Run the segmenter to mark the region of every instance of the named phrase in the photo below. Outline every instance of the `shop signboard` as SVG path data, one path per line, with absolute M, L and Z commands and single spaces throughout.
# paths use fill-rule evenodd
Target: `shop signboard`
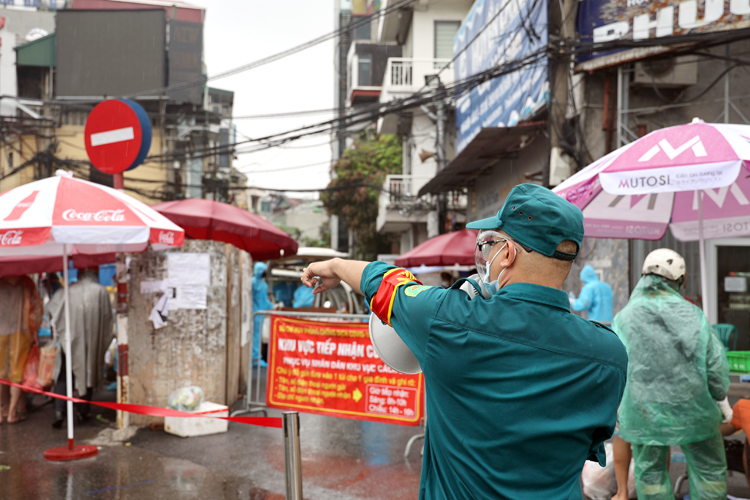
M 602 43 L 621 39 L 626 40 L 657 40 L 661 37 L 716 32 L 750 27 L 750 0 L 670 0 L 655 2 L 645 0 L 584 0 L 579 3 L 577 29 L 582 43 Z M 595 67 L 623 62 L 645 56 L 654 51 L 641 48 L 579 55 L 578 61 L 583 62 L 595 59 L 608 58 L 588 65 L 585 69 L 595 69 Z
M 271 318 L 271 335 L 269 345 L 269 372 L 267 394 L 267 407 L 287 409 L 338 417 L 410 426 L 418 426 L 423 415 L 424 399 L 424 380 L 422 375 L 404 375 L 389 368 L 377 355 L 370 341 L 367 323 L 326 322 L 278 316 Z
M 491 68 L 522 60 L 545 48 L 548 42 L 547 19 L 547 2 L 540 0 L 477 0 L 454 38 L 455 80 L 460 81 Z M 548 100 L 548 67 L 545 59 L 513 72 L 487 81 L 458 98 L 456 103 L 457 153 L 464 149 L 484 127 L 510 127 L 529 117 L 542 108 Z

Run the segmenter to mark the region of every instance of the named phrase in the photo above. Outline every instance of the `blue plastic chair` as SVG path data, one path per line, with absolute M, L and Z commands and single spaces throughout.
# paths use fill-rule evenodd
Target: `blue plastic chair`
M 734 325 L 730 324 L 717 324 L 712 326 L 713 327 L 724 346 L 726 350 L 730 350 L 735 351 L 737 347 L 737 329 Z M 733 339 L 733 344 L 731 350 L 729 346 L 730 339 Z

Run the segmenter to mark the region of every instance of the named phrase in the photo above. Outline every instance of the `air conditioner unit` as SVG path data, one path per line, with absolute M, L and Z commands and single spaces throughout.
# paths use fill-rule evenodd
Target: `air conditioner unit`
M 648 87 L 653 86 L 661 88 L 681 88 L 697 84 L 698 68 L 698 61 L 696 56 L 681 56 L 664 59 L 647 60 L 636 62 L 633 81 L 633 85 Z
M 550 177 L 549 182 L 551 186 L 556 186 L 562 183 L 566 179 L 575 173 L 575 160 L 564 152 L 561 147 L 553 147 L 551 152 L 550 161 Z

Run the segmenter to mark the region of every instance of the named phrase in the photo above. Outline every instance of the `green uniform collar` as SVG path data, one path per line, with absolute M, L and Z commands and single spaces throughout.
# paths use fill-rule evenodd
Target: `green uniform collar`
M 512 283 L 500 289 L 495 295 L 503 295 L 509 298 L 538 303 L 562 309 L 569 312 L 570 310 L 570 302 L 568 296 L 564 291 L 546 286 L 528 283 Z

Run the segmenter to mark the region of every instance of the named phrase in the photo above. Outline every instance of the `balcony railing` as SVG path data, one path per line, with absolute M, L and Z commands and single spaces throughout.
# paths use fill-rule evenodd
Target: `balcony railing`
M 389 58 L 384 79 L 384 87 L 387 91 L 394 92 L 405 92 L 417 90 L 425 85 L 425 76 L 439 74 L 440 81 L 444 84 L 452 83 L 454 79 L 454 70 L 450 59 L 424 59 L 402 58 Z
M 415 198 L 419 189 L 427 183 L 432 178 L 428 176 L 394 175 L 387 175 L 383 188 L 384 188 L 383 195 L 389 204 L 399 203 L 403 203 Z

